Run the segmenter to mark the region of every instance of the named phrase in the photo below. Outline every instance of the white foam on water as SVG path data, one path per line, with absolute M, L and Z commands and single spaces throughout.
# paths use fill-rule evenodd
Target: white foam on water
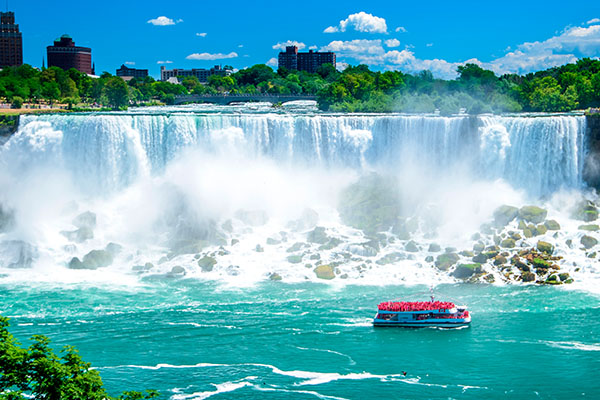
M 175 394 L 170 397 L 173 400 L 200 400 L 208 398 L 218 394 L 232 392 L 241 388 L 250 386 L 254 386 L 251 382 L 242 381 L 240 382 L 227 382 L 219 384 L 213 384 L 217 390 L 213 391 L 198 392 L 190 394 Z

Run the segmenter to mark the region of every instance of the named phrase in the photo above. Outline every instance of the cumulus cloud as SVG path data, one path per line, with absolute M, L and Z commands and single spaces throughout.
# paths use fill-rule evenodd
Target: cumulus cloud
M 196 36 L 201 37 L 206 37 L 207 35 L 207 33 L 205 32 L 201 32 L 203 33 L 196 33 Z
M 361 12 L 349 15 L 346 19 L 340 21 L 338 26 L 332 26 L 328 27 L 323 31 L 326 33 L 344 32 L 348 29 L 351 28 L 358 32 L 375 33 L 387 33 L 387 27 L 386 20 L 368 13 L 361 11 Z
M 272 46 L 273 49 L 278 49 L 283 51 L 288 46 L 297 46 L 300 50 L 306 47 L 306 45 L 305 44 L 301 42 L 288 40 L 289 41 L 278 43 Z
M 427 42 L 426 47 L 432 47 L 433 45 L 433 43 L 428 43 Z
M 167 60 L 165 61 L 157 61 L 157 64 L 172 64 L 173 62 L 174 61 Z
M 183 22 L 183 20 L 179 20 L 176 22 L 172 19 L 165 16 L 159 16 L 159 17 L 152 19 L 148 20 L 147 23 L 157 26 L 164 26 L 175 25 L 176 23 Z
M 187 56 L 186 59 L 191 60 L 211 60 L 226 59 L 235 58 L 239 55 L 235 52 L 231 52 L 227 54 L 219 53 L 194 53 Z
M 404 33 L 407 32 L 406 28 L 405 28 L 401 26 L 400 26 L 396 28 L 395 31 L 396 32 Z
M 270 58 L 266 63 L 266 65 L 273 67 L 276 67 L 278 65 L 278 61 L 277 58 Z
M 600 23 L 600 18 L 594 18 L 588 21 L 587 22 L 588 25 L 599 23 Z
M 385 41 L 385 45 L 390 48 L 397 47 L 400 45 L 400 41 L 396 39 L 389 39 Z
M 310 50 L 317 50 L 318 48 L 318 46 L 312 45 L 314 46 L 310 46 L 309 49 Z
M 134 65 L 137 64 L 133 61 L 127 61 L 123 64 L 128 65 Z

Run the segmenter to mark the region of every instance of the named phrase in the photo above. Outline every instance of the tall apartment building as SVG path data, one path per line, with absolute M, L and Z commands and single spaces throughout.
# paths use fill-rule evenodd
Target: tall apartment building
M 283 67 L 289 70 L 308 71 L 306 72 L 315 73 L 320 66 L 327 63 L 332 64 L 335 68 L 336 64 L 336 54 L 332 52 L 315 52 L 311 50 L 308 52 L 298 52 L 298 46 L 287 46 L 285 52 L 279 52 L 278 63 L 279 67 Z
M 83 73 L 94 75 L 94 68 L 92 64 L 91 52 L 91 48 L 85 47 L 75 46 L 75 43 L 69 35 L 62 35 L 60 38 L 55 40 L 53 46 L 47 46 L 47 59 L 48 67 L 55 66 L 66 70 L 74 68 Z
M 227 68 L 223 68 L 217 65 L 209 69 L 176 69 L 168 70 L 163 66 L 161 66 L 161 81 L 166 81 L 170 78 L 196 76 L 200 82 L 208 82 L 209 76 L 213 75 L 230 76 L 233 72 L 232 70 Z
M 116 76 L 122 77 L 139 78 L 143 78 L 148 76 L 148 69 L 140 69 L 130 68 L 126 66 L 123 64 L 120 68 L 116 70 Z
M 10 66 L 19 66 L 23 64 L 22 35 L 17 24 L 15 24 L 15 17 L 14 12 L 0 12 L 0 68 Z

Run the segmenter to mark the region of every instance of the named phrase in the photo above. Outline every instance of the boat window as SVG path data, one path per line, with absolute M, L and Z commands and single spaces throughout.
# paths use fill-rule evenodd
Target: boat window
M 397 314 L 385 314 L 381 313 L 377 315 L 377 319 L 385 320 L 390 321 L 396 321 L 397 319 Z

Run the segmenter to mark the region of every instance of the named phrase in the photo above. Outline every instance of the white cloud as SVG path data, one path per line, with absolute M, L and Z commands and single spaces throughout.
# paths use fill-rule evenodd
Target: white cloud
M 185 21 L 183 19 L 179 19 L 175 22 L 177 23 L 181 23 Z
M 135 65 L 135 62 L 131 61 L 127 61 L 123 64 L 128 65 L 133 65 L 131 66 Z
M 245 45 L 242 44 L 238 45 L 238 48 L 243 48 L 244 46 Z
M 342 62 L 336 62 L 336 69 L 339 71 L 344 71 L 349 65 L 348 63 Z
M 285 51 L 286 46 L 297 46 L 299 50 L 300 50 L 306 47 L 306 45 L 305 44 L 301 42 L 288 40 L 289 41 L 278 43 L 272 46 L 273 49 L 279 49 L 283 51 Z
M 196 33 L 196 36 L 201 37 L 206 37 L 207 35 L 207 33 L 205 32 L 201 32 L 203 33 Z
M 349 15 L 346 19 L 340 21 L 338 26 L 331 26 L 325 29 L 323 33 L 345 32 L 348 28 L 352 28 L 356 31 L 360 32 L 375 33 L 387 33 L 387 25 L 385 19 L 384 19 L 362 11 L 361 12 Z
M 187 56 L 186 59 L 191 60 L 211 60 L 226 59 L 235 58 L 239 55 L 235 52 L 231 52 L 227 54 L 219 53 L 210 54 L 212 53 L 194 53 Z
M 278 61 L 277 58 L 270 58 L 266 63 L 266 65 L 273 67 L 276 67 L 278 65 Z
M 433 43 L 428 43 L 427 42 L 426 47 L 432 47 L 433 45 Z
M 173 62 L 174 61 L 167 60 L 165 61 L 157 61 L 157 64 L 172 64 Z
M 597 24 L 595 23 L 600 23 L 600 18 L 594 18 L 588 21 L 587 22 L 588 25 Z
M 318 48 L 318 46 L 312 45 L 314 46 L 310 46 L 309 49 L 310 50 L 317 50 Z
M 405 33 L 407 32 L 406 28 L 405 28 L 401 26 L 400 26 L 395 29 L 395 32 Z
M 159 16 L 159 17 L 152 19 L 151 19 L 146 22 L 156 26 L 162 26 L 175 25 L 176 23 L 183 22 L 183 20 L 179 20 L 176 22 L 172 19 L 165 16 Z
M 400 41 L 396 39 L 389 39 L 385 41 L 385 45 L 390 48 L 397 47 L 400 45 Z

